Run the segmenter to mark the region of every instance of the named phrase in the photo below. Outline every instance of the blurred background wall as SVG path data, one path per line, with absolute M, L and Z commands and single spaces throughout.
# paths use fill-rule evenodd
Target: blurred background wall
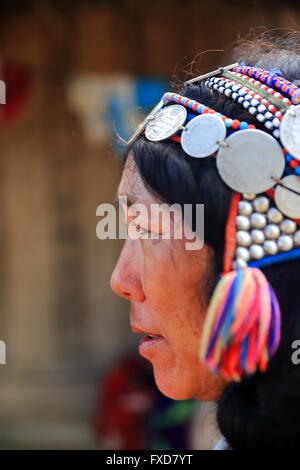
M 7 364 L 0 367 L 0 448 L 92 448 L 97 446 L 91 431 L 96 395 L 104 373 L 127 351 L 136 351 L 136 340 L 128 329 L 128 305 L 110 291 L 109 278 L 122 244 L 117 240 L 100 241 L 96 237 L 96 207 L 103 202 L 114 202 L 120 171 L 115 155 L 119 149 L 114 139 L 112 121 L 126 134 L 128 119 L 139 120 L 139 106 L 153 104 L 175 72 L 179 73 L 200 52 L 210 49 L 224 49 L 239 36 L 258 26 L 300 28 L 299 2 L 215 0 L 211 2 L 196 0 L 171 0 L 57 1 L 53 0 L 21 1 L 12 0 L 1 4 L 0 53 L 0 78 L 7 84 L 7 104 L 0 106 L 0 224 L 0 338 L 7 342 Z M 204 71 L 222 63 L 222 53 L 212 52 L 199 57 L 199 68 Z

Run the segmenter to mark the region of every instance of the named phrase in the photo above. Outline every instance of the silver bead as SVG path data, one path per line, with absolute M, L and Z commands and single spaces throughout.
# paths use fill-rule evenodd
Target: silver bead
M 294 235 L 294 240 L 295 246 L 298 246 L 296 247 L 300 246 L 300 230 L 298 230 Z
M 261 245 L 254 244 L 250 247 L 249 252 L 250 250 L 250 255 L 252 259 L 259 259 L 263 258 L 265 253 L 264 254 L 264 250 Z
M 236 225 L 238 230 L 249 230 L 250 226 L 250 221 L 248 217 L 242 215 L 238 215 L 236 219 Z
M 249 216 L 252 212 L 253 211 L 252 206 L 249 202 L 245 201 L 240 201 L 239 204 L 239 214 L 247 216 Z
M 251 237 L 254 244 L 262 244 L 265 240 L 265 236 L 263 232 L 263 231 L 255 229 L 251 231 Z
M 254 209 L 258 212 L 265 212 L 268 210 L 269 206 L 269 199 L 263 196 L 257 198 L 255 198 L 253 202 Z
M 273 207 L 268 210 L 267 215 L 269 222 L 273 223 L 278 224 L 283 220 L 283 215 L 277 208 Z
M 265 235 L 268 239 L 273 239 L 271 240 L 277 239 L 280 235 L 280 230 L 278 225 L 272 224 L 270 224 L 266 226 L 264 231 Z
M 281 236 L 280 236 L 277 242 L 278 244 L 279 249 L 282 251 L 288 251 L 292 249 L 293 247 L 293 238 L 288 235 L 283 235 Z
M 258 213 L 254 212 L 256 213 L 251 214 L 250 219 L 252 228 L 261 229 L 265 227 L 267 221 L 265 216 L 259 213 Z
M 236 250 L 236 257 L 237 259 L 241 259 L 247 262 L 248 261 L 250 260 L 250 254 L 248 249 L 243 247 L 238 247 Z
M 273 255 L 277 254 L 278 250 L 278 247 L 276 242 L 272 240 L 268 240 L 264 243 L 263 247 L 267 255 Z
M 240 268 L 244 268 L 247 267 L 247 262 L 240 258 L 238 259 L 234 262 L 234 269 Z
M 243 198 L 249 201 L 252 201 L 256 196 L 256 194 L 252 193 L 244 193 L 243 196 Z
M 251 243 L 251 238 L 249 232 L 244 231 L 240 230 L 241 231 L 237 231 L 236 238 L 238 246 L 239 245 L 245 247 L 249 246 Z
M 295 222 L 292 220 L 288 219 L 284 219 L 281 223 L 280 225 L 280 229 L 286 234 L 293 234 L 296 230 L 297 226 Z

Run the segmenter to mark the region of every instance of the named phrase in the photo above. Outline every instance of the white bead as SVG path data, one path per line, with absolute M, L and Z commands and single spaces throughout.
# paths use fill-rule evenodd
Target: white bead
M 250 106 L 248 110 L 249 113 L 253 115 L 256 113 L 257 113 L 257 109 L 255 107 L 251 106 Z
M 268 210 L 267 215 L 268 219 L 270 222 L 279 224 L 283 219 L 283 215 L 277 208 L 273 207 Z
M 278 118 L 274 118 L 273 121 L 272 120 L 274 126 L 276 127 L 280 127 L 280 120 Z
M 239 246 L 248 247 L 251 243 L 251 238 L 249 232 L 243 231 L 241 230 L 237 232 L 236 237 L 237 243 Z
M 260 230 L 255 229 L 251 231 L 251 237 L 254 244 L 261 244 L 265 241 L 265 237 L 264 233 Z
M 239 214 L 247 216 L 249 216 L 252 212 L 253 211 L 252 206 L 248 201 L 240 201 L 238 206 Z
M 249 230 L 250 226 L 250 222 L 249 218 L 243 215 L 238 215 L 236 218 L 236 225 L 238 230 Z
M 235 100 L 236 100 L 236 99 L 238 96 L 239 95 L 235 92 L 233 92 L 232 95 L 232 99 Z
M 261 104 L 258 106 L 258 111 L 261 113 L 265 112 L 267 108 L 266 107 L 265 105 Z
M 254 213 L 250 215 L 251 226 L 254 228 L 260 229 L 265 227 L 266 223 L 266 217 L 259 213 Z
M 225 94 L 226 96 L 230 96 L 232 92 L 231 90 L 227 88 L 226 90 L 225 88 Z
M 240 258 L 238 258 L 234 263 L 234 269 L 240 268 L 244 269 L 243 268 L 247 267 L 247 265 L 246 261 Z
M 256 117 L 257 120 L 261 122 L 264 122 L 265 120 L 265 116 L 262 114 L 258 114 Z
M 252 99 L 251 101 L 251 105 L 255 107 L 259 105 L 259 101 L 255 99 Z
M 270 130 L 271 129 L 273 129 L 273 125 L 271 121 L 265 121 L 265 127 Z
M 264 231 L 265 235 L 268 239 L 273 239 L 271 240 L 277 239 L 280 235 L 280 230 L 278 225 L 272 224 L 270 224 L 266 226 Z
M 276 242 L 271 240 L 266 240 L 263 246 L 263 247 L 267 255 L 273 255 L 277 254 L 278 250 L 278 247 Z
M 298 230 L 294 235 L 294 240 L 295 246 L 299 247 L 300 245 L 300 230 Z
M 292 249 L 293 247 L 293 239 L 288 235 L 283 235 L 281 236 L 280 236 L 277 242 L 278 244 L 279 249 L 282 251 L 288 251 Z
M 277 129 L 273 131 L 273 135 L 275 138 L 279 138 L 280 136 L 280 131 Z
M 263 196 L 257 198 L 255 198 L 253 202 L 254 209 L 258 212 L 265 212 L 268 210 L 269 206 L 269 199 Z
M 249 201 L 253 200 L 256 196 L 256 194 L 252 193 L 244 193 L 243 196 L 243 198 Z
M 292 220 L 288 219 L 284 219 L 281 223 L 280 225 L 280 229 L 286 234 L 293 234 L 296 230 L 297 226 L 295 222 Z
M 263 249 L 262 246 L 254 244 L 254 245 L 251 246 L 249 252 L 250 250 L 250 255 L 252 259 L 260 259 L 264 257 L 264 253 L 265 254 Z
M 236 92 L 237 91 L 240 89 L 240 85 L 235 84 L 232 86 L 232 90 Z
M 246 109 L 250 106 L 250 102 L 248 101 L 244 101 L 243 105 Z
M 248 249 L 243 247 L 238 247 L 236 250 L 236 257 L 237 259 L 241 259 L 247 262 L 248 261 L 250 260 L 250 254 Z

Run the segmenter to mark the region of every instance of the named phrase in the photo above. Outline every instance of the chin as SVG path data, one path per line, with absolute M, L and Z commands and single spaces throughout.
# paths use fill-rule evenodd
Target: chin
M 200 390 L 195 390 L 195 384 L 188 377 L 184 377 L 185 374 L 178 374 L 174 369 L 166 371 L 158 370 L 154 366 L 154 376 L 156 385 L 162 394 L 174 400 L 186 400 L 196 398 Z
M 203 401 L 217 401 L 222 394 L 224 387 L 223 379 L 217 376 L 212 374 L 205 369 L 189 370 L 173 367 L 168 367 L 164 368 L 161 364 L 158 366 L 153 366 L 154 372 L 154 376 L 156 384 L 161 393 L 174 400 L 180 400 L 197 399 Z

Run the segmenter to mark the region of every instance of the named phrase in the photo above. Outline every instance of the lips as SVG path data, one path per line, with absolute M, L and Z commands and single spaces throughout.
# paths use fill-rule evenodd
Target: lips
M 144 330 L 143 330 L 134 326 L 131 326 L 131 328 L 132 332 L 145 335 L 146 336 L 151 338 L 156 337 L 160 337 L 162 336 L 155 332 L 151 332 Z
M 139 350 L 140 354 L 146 358 L 149 358 L 150 355 L 153 355 L 154 351 L 162 345 L 165 341 L 164 337 L 160 335 L 155 332 L 151 332 L 143 330 L 134 326 L 131 326 L 132 331 L 135 333 L 143 334 L 144 335 L 141 339 L 139 343 Z

